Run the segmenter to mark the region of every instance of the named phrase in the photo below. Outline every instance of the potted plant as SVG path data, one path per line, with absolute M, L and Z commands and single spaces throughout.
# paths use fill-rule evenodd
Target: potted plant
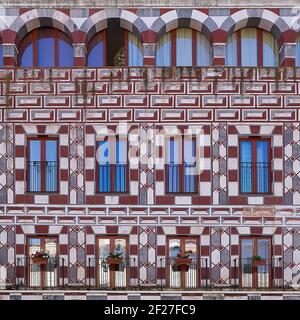
M 253 262 L 255 266 L 265 266 L 266 264 L 266 259 L 264 259 L 260 256 L 256 255 L 257 256 L 253 256 Z
M 190 264 L 192 263 L 192 259 L 188 257 L 192 254 L 192 251 L 184 251 L 186 252 L 182 254 L 180 250 L 177 254 L 177 256 L 174 260 L 174 264 L 172 266 L 172 270 L 175 271 L 182 271 L 187 272 L 189 269 Z
M 41 265 L 46 264 L 48 263 L 49 257 L 50 259 L 49 252 L 46 250 L 42 250 L 40 251 L 36 251 L 36 252 L 31 254 L 31 257 L 32 263 Z
M 114 252 L 110 252 L 106 259 L 106 264 L 109 265 L 110 270 L 115 271 L 121 271 L 120 265 L 122 265 L 123 257 L 122 258 L 122 253 Z

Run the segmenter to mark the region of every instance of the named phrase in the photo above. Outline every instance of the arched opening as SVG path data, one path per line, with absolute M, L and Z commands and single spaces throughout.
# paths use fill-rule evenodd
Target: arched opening
M 211 65 L 212 61 L 211 50 L 211 46 L 209 41 L 204 35 L 197 31 L 193 29 L 189 28 L 179 28 L 169 32 L 165 34 L 159 39 L 157 43 L 156 56 L 156 66 L 207 66 Z
M 73 66 L 73 50 L 72 43 L 68 36 L 61 31 L 55 28 L 41 27 L 42 28 L 35 29 L 25 36 L 22 41 L 20 47 L 19 66 L 24 67 L 32 67 L 36 66 L 43 67 L 69 67 Z
M 91 39 L 88 45 L 87 65 L 90 67 L 113 66 L 143 66 L 143 61 L 142 46 L 136 35 L 120 27 L 120 19 L 109 19 L 107 25 L 107 29 L 99 32 Z
M 258 28 L 243 28 L 230 35 L 227 40 L 226 51 L 226 66 L 236 66 L 253 67 L 257 66 L 272 67 L 278 66 L 278 43 L 274 36 L 270 33 Z

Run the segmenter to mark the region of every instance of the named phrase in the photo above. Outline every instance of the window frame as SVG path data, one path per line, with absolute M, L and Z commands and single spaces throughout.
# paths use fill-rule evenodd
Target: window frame
M 191 194 L 191 195 L 199 193 L 199 174 L 197 173 L 198 167 L 198 156 L 197 139 L 196 135 L 192 135 L 191 138 L 192 142 L 195 143 L 195 169 L 196 173 L 194 176 L 194 191 L 184 191 L 184 186 L 185 188 L 184 181 L 185 176 L 184 173 L 184 148 L 185 150 L 184 141 L 184 135 L 180 135 L 180 141 L 176 139 L 179 135 L 175 135 L 173 136 L 168 136 L 165 141 L 167 153 L 165 155 L 164 176 L 166 188 L 166 194 L 182 195 L 186 195 Z M 179 156 L 179 191 L 169 191 L 169 166 L 168 159 L 170 150 L 169 148 L 169 144 L 171 140 L 178 141 L 179 145 L 179 151 L 181 151 L 178 156 Z
M 32 43 L 33 49 L 32 63 L 32 67 L 40 67 L 38 63 L 38 40 L 43 38 L 47 33 L 53 34 L 54 44 L 54 67 L 58 67 L 65 68 L 59 65 L 59 39 L 69 43 L 73 49 L 73 44 L 70 38 L 62 31 L 54 27 L 40 27 L 34 29 L 24 36 L 21 42 L 19 53 L 18 64 L 22 68 L 22 57 L 27 47 Z M 72 66 L 74 66 L 74 51 L 72 57 L 73 58 L 72 62 Z M 28 67 L 23 67 L 26 68 Z
M 59 139 L 58 137 L 48 136 L 29 136 L 31 137 L 27 137 L 26 146 L 26 162 L 25 166 L 26 170 L 26 192 L 32 194 L 56 194 L 60 192 L 60 182 L 59 184 L 60 179 L 59 152 Z M 33 140 L 45 141 L 49 140 L 54 141 L 56 141 L 57 145 L 56 160 L 56 190 L 54 191 L 46 191 L 45 176 L 41 175 L 41 191 L 31 191 L 30 188 L 30 171 L 29 167 L 30 159 L 30 141 L 34 141 Z M 45 142 L 41 144 L 41 162 L 45 161 L 46 151 Z
M 110 167 L 110 176 L 111 182 L 110 187 L 110 191 L 100 191 L 99 178 L 99 164 L 97 160 L 97 152 L 98 146 L 101 141 L 108 141 L 109 144 L 114 142 L 114 147 L 113 151 L 115 155 L 116 153 L 116 143 L 120 140 L 120 135 L 115 135 L 114 138 L 116 139 L 110 139 L 113 137 L 109 136 L 105 136 L 101 137 L 98 139 L 96 139 L 95 162 L 96 172 L 95 178 L 96 182 L 95 184 L 96 190 L 96 194 L 112 195 L 113 194 L 119 195 L 126 194 L 130 194 L 129 185 L 130 187 L 129 180 L 130 176 L 129 175 L 129 143 L 128 138 L 126 139 L 121 139 L 122 140 L 126 142 L 126 170 L 125 172 L 126 176 L 125 191 L 115 191 L 115 176 L 114 165 L 113 167 L 111 163 L 109 163 Z
M 238 155 L 238 166 L 239 188 L 239 194 L 242 195 L 250 195 L 248 196 L 255 195 L 259 196 L 262 195 L 269 195 L 273 194 L 273 170 L 272 165 L 273 161 L 272 152 L 272 139 L 269 137 L 253 136 L 255 137 L 240 137 L 238 146 L 239 150 Z M 268 143 L 268 179 L 268 192 L 257 192 L 257 173 L 254 167 L 253 168 L 253 163 L 255 163 L 258 161 L 252 161 L 257 159 L 256 144 L 257 142 L 261 142 L 264 141 Z M 242 185 L 241 162 L 241 141 L 246 141 L 251 142 L 252 159 L 251 163 L 252 175 L 253 179 L 252 181 L 251 192 L 242 192 Z

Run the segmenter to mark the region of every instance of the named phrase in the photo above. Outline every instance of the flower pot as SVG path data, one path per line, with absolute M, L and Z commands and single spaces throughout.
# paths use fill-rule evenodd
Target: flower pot
M 44 265 L 48 264 L 49 258 L 33 257 L 31 259 L 33 264 Z
M 192 262 L 192 259 L 188 258 L 176 258 L 175 261 L 174 265 L 172 266 L 172 270 L 175 271 L 179 271 L 188 272 L 189 270 L 189 266 Z
M 123 258 L 106 258 L 106 264 L 109 265 L 109 269 L 112 271 L 123 271 L 121 270 L 122 268 L 122 264 Z
M 262 260 L 254 260 L 254 265 L 257 266 L 265 266 L 266 264 L 266 260 L 264 259 L 260 259 Z

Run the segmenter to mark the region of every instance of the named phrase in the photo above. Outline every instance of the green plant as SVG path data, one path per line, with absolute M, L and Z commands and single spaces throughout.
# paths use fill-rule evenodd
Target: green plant
M 259 261 L 263 260 L 261 256 L 257 255 L 253 256 L 253 258 L 254 261 Z
M 115 259 L 122 258 L 122 253 L 118 252 L 110 252 L 108 256 L 106 257 L 109 258 Z

